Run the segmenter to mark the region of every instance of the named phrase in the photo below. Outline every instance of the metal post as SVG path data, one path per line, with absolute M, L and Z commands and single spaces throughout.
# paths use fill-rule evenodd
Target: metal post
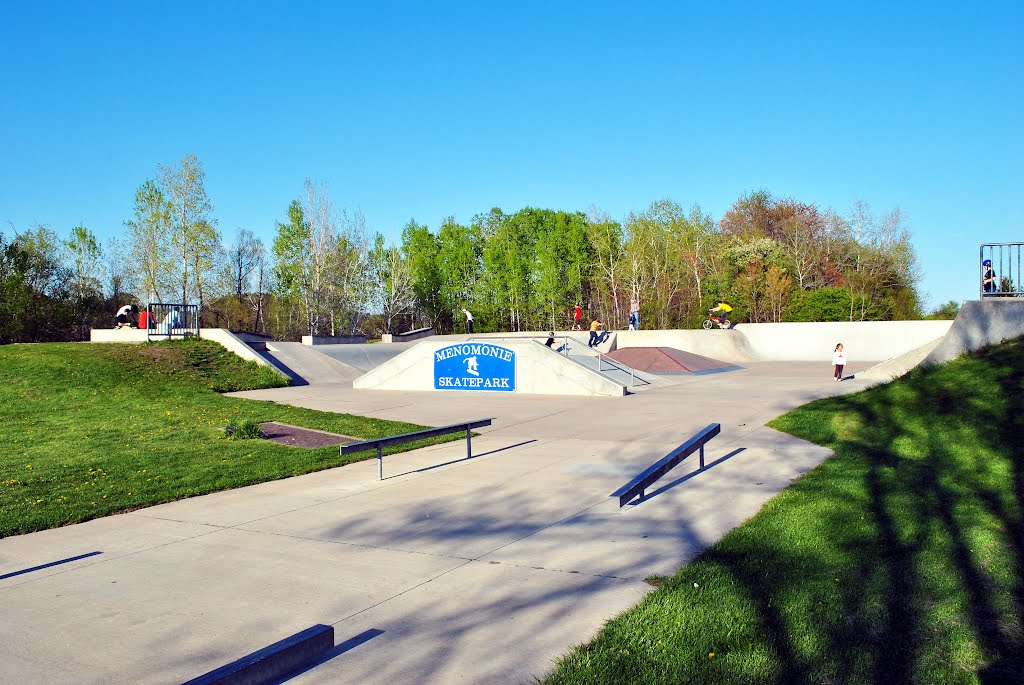
M 704 449 L 703 443 L 700 447 L 699 457 L 700 469 L 702 470 L 705 468 Z
M 635 381 L 634 370 L 631 366 L 630 368 L 631 382 L 630 386 L 631 388 L 635 388 Z
M 379 442 L 377 445 L 378 475 L 378 481 L 382 480 L 382 456 L 383 458 L 382 450 L 382 446 Z
M 467 445 L 467 459 L 472 458 L 471 431 L 469 425 L 467 425 L 467 433 L 466 437 Z

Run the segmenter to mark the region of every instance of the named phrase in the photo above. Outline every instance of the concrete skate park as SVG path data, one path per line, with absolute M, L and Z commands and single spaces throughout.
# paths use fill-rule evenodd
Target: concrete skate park
M 827 450 L 766 428 L 765 421 L 816 398 L 863 389 L 913 368 L 1024 333 L 1024 302 L 967 302 L 956 321 L 740 325 L 729 331 L 618 331 L 592 351 L 585 335 L 560 333 L 550 349 L 543 334 L 444 336 L 388 345 L 301 345 L 222 335 L 225 346 L 292 377 L 292 387 L 239 393 L 246 398 L 439 426 L 486 417 L 494 422 L 473 439 L 473 459 L 460 441 L 383 458 L 384 478 L 378 481 L 376 460 L 167 504 L 71 526 L 0 540 L 0 605 L 7 627 L 0 651 L 0 682 L 170 683 L 190 680 L 315 624 L 333 626 L 336 645 L 288 683 L 527 682 L 542 677 L 568 648 L 593 636 L 605 621 L 631 606 L 652 589 L 643 578 L 670 573 L 758 510 L 764 502 L 830 455 Z M 438 374 L 426 372 L 445 348 L 488 344 L 516 352 L 515 390 L 433 389 Z M 689 458 L 655 485 L 643 500 L 623 507 L 610 494 L 709 423 L 720 423 L 722 433 L 707 444 L 704 470 Z M 850 363 L 843 383 L 832 382 L 830 359 L 836 342 L 844 342 Z

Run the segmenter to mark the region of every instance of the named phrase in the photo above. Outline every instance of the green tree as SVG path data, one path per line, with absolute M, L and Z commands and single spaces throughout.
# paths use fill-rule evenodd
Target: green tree
M 187 303 L 197 298 L 202 306 L 203 283 L 214 263 L 214 257 L 218 250 L 220 238 L 216 230 L 216 221 L 212 216 L 213 208 L 205 188 L 206 173 L 196 154 L 189 153 L 173 166 L 158 165 L 159 182 L 165 199 L 172 241 L 180 267 L 179 276 L 182 302 Z
M 170 291 L 175 277 L 175 265 L 167 249 L 172 239 L 169 214 L 170 208 L 159 185 L 154 180 L 147 180 L 137 189 L 134 204 L 134 219 L 124 222 L 128 230 L 129 258 L 138 273 L 140 284 L 152 301 L 164 302 L 163 295 Z

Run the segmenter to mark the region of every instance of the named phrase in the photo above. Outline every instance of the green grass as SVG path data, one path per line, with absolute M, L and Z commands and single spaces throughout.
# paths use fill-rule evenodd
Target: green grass
M 834 456 L 767 503 L 759 513 L 671 577 L 635 607 L 610 622 L 594 640 L 564 656 L 545 683 L 879 683 L 1022 683 L 1024 677 L 1024 342 L 1020 339 L 942 366 L 915 371 L 900 380 L 856 394 L 813 402 L 774 420 L 771 426 L 836 450 Z
M 45 344 L 0 346 L 0 537 L 71 523 L 153 504 L 323 469 L 375 456 L 373 452 L 342 458 L 337 447 L 297 449 L 262 440 L 227 439 L 223 426 L 273 420 L 367 439 L 423 428 L 412 424 L 323 412 L 223 396 L 219 392 L 282 386 L 287 382 L 269 369 L 244 361 L 212 342 L 191 341 L 138 345 Z M 395 452 L 456 438 L 457 435 L 399 446 Z

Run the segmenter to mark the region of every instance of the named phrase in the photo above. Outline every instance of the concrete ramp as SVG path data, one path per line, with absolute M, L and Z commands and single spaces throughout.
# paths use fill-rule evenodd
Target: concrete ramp
M 317 351 L 350 367 L 366 372 L 371 370 L 392 359 L 412 347 L 413 343 L 380 343 L 378 344 L 354 344 L 320 345 L 316 346 Z
M 611 352 L 607 356 L 638 371 L 657 374 L 676 373 L 710 373 L 741 368 L 734 364 L 669 347 L 635 347 L 633 348 L 624 348 Z
M 927 356 L 942 343 L 943 338 L 939 338 L 903 354 L 885 361 L 855 375 L 857 379 L 888 382 L 905 374 L 922 363 Z
M 941 342 L 924 360 L 924 364 L 944 363 L 964 353 L 1000 343 L 1005 340 L 1024 335 L 1024 298 L 992 298 L 964 302 L 957 315 L 951 328 Z
M 293 385 L 315 385 L 329 383 L 349 382 L 362 374 L 361 370 L 340 362 L 322 354 L 315 349 L 297 342 L 266 342 L 263 349 L 254 350 L 272 365 L 291 379 Z
M 627 393 L 625 386 L 533 340 L 507 340 L 494 342 L 483 340 L 451 341 L 430 338 L 417 343 L 402 353 L 354 380 L 353 387 L 357 389 L 483 393 L 494 392 L 510 392 L 522 394 L 621 396 Z

